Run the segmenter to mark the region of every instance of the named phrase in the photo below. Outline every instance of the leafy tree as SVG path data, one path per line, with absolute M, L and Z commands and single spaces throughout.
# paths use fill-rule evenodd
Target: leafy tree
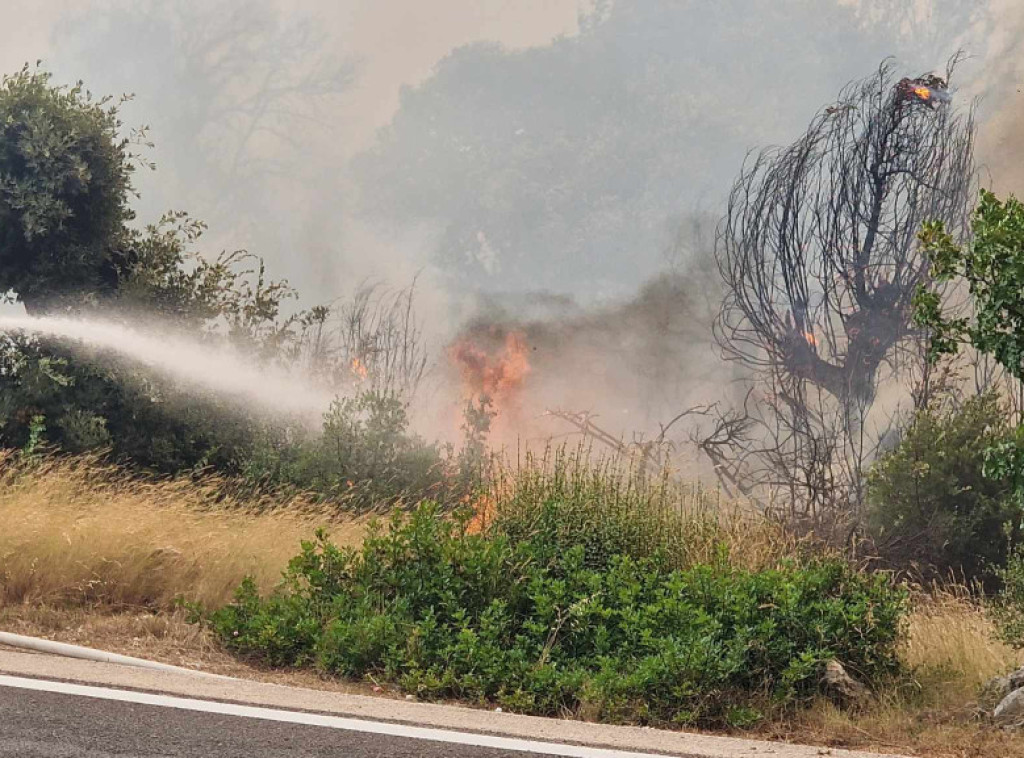
M 72 453 L 103 449 L 138 466 L 169 472 L 207 467 L 226 473 L 242 473 L 257 485 L 293 485 L 362 507 L 405 495 L 414 500 L 437 492 L 445 471 L 440 451 L 409 432 L 405 405 L 395 392 L 415 389 L 426 363 L 412 306 L 412 289 L 380 298 L 367 288 L 337 314 L 339 335 L 326 332 L 330 308 L 284 317 L 282 303 L 296 293 L 284 282 L 269 280 L 262 260 L 241 250 L 207 258 L 197 250 L 206 226 L 182 212 L 171 212 L 144 228 L 130 225 L 132 155 L 109 100 L 94 101 L 80 88 L 53 87 L 47 74 L 24 69 L 0 88 L 0 157 L 7 172 L 0 175 L 0 281 L 35 314 L 72 311 L 77 316 L 171 324 L 214 346 L 228 342 L 249 352 L 256 361 L 303 361 L 311 351 L 350 381 L 355 370 L 366 392 L 339 401 L 327 412 L 321 434 L 315 435 L 282 419 L 267 420 L 226 398 L 197 395 L 127 363 L 112 361 L 35 336 L 0 334 L 0 444 L 33 452 L 48 444 Z
M 1007 373 L 1019 383 L 1024 379 L 1024 205 L 1012 196 L 1003 201 L 990 191 L 983 190 L 972 218 L 972 239 L 966 244 L 959 244 L 940 221 L 924 224 L 920 237 L 930 261 L 934 287 L 919 287 L 914 301 L 916 322 L 930 331 L 930 352 L 932 359 L 956 353 L 965 345 L 994 358 Z M 1024 429 L 1022 425 L 1014 436 L 986 449 L 987 473 L 994 478 L 1013 483 L 1018 505 L 1024 509 Z M 943 298 L 940 287 L 950 283 L 966 285 L 971 310 L 967 315 Z
M 121 137 L 116 105 L 109 99 L 95 100 L 78 85 L 68 88 L 51 86 L 49 74 L 26 67 L 16 74 L 0 79 L 0 291 L 14 291 L 30 312 L 70 307 L 109 293 L 116 288 L 118 262 L 125 236 L 125 225 L 133 216 L 128 206 L 132 169 L 128 140 Z
M 1012 195 L 1004 200 L 984 189 L 972 218 L 973 236 L 967 244 L 959 244 L 939 221 L 925 224 L 920 236 L 930 259 L 935 286 L 920 288 L 915 299 L 916 321 L 931 332 L 931 358 L 955 354 L 966 346 L 995 359 L 1021 390 L 1024 373 L 1024 205 Z M 1016 513 L 1006 532 L 1012 549 L 1005 567 L 996 572 L 1002 586 L 993 614 L 1001 637 L 1016 647 L 1024 646 L 1024 555 L 1020 541 L 1024 510 L 1024 423 L 1009 434 L 984 446 L 984 472 L 989 480 L 1011 490 Z M 967 289 L 969 309 L 966 313 L 941 295 L 941 285 L 952 283 Z
M 958 315 L 945 306 L 939 289 L 922 287 L 915 298 L 916 322 L 931 331 L 931 352 L 933 357 L 956 353 L 961 345 L 968 344 L 983 353 L 990 354 L 1016 379 L 1024 379 L 1024 205 L 1012 196 L 1002 202 L 991 191 L 983 190 L 972 218 L 973 239 L 966 245 L 958 243 L 939 220 L 925 224 L 920 236 L 931 263 L 931 275 L 935 283 L 966 282 L 973 311 L 971 315 Z
M 918 413 L 897 447 L 874 464 L 868 478 L 868 522 L 880 553 L 893 565 L 904 566 L 915 564 L 925 573 L 944 575 L 951 571 L 970 579 L 991 578 L 991 570 L 1005 564 L 1009 547 L 1021 537 L 1021 511 L 1013 497 L 1013 483 L 987 475 L 987 449 L 1013 439 L 1013 431 L 996 396 L 990 393 L 969 399 L 961 408 L 941 412 L 933 408 Z

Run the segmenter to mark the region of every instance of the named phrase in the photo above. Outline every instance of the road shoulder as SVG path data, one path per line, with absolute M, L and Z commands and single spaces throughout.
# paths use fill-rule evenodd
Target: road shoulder
M 746 758 L 769 755 L 773 758 L 875 758 L 878 754 L 632 727 L 613 726 L 495 712 L 462 707 L 322 691 L 242 680 L 223 680 L 0 649 L 0 673 L 241 704 L 488 734 L 633 751 L 692 755 L 704 758 Z

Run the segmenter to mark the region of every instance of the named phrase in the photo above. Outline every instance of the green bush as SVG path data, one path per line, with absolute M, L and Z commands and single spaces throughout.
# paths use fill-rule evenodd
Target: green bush
M 280 429 L 268 428 L 243 459 L 239 467 L 247 484 L 257 489 L 297 488 L 347 509 L 367 511 L 383 505 L 389 509 L 427 499 L 436 499 L 458 491 L 461 481 L 458 476 L 465 456 L 459 456 L 423 439 L 410 430 L 406 404 L 393 394 L 368 389 L 355 396 L 336 400 L 325 415 L 322 429 L 316 435 L 291 428 L 288 435 L 281 435 Z
M 365 508 L 399 498 L 408 498 L 414 501 L 433 495 L 443 476 L 441 455 L 437 448 L 410 431 L 406 406 L 395 396 L 375 391 L 365 391 L 355 396 L 338 399 L 325 416 L 322 432 L 299 439 L 264 440 L 264 444 L 256 446 L 243 465 L 244 474 L 255 482 L 294 486 L 339 503 Z
M 1008 644 L 1018 649 L 1024 648 L 1024 548 L 1018 546 L 1010 553 L 1005 567 L 995 570 L 1002 586 L 990 607 L 992 618 L 995 623 L 999 637 Z
M 1011 481 L 1006 477 L 989 475 L 992 455 L 1016 439 L 996 396 L 988 394 L 969 399 L 959 410 L 919 412 L 896 449 L 875 462 L 868 479 L 868 521 L 881 555 L 895 566 L 917 565 L 927 573 L 942 575 L 953 572 L 968 580 L 991 579 L 993 569 L 1006 564 L 1008 547 L 1020 538 L 1021 514 Z
M 552 542 L 547 531 L 515 539 L 500 533 L 469 534 L 466 518 L 444 519 L 434 505 L 423 505 L 406 519 L 395 517 L 386 529 L 375 528 L 360 550 L 336 548 L 322 538 L 306 544 L 291 563 L 281 588 L 264 598 L 249 581 L 238 590 L 236 602 L 210 615 L 212 627 L 228 649 L 276 665 L 310 665 L 332 674 L 388 680 L 424 698 L 454 697 L 542 715 L 578 712 L 607 721 L 717 725 L 748 723 L 767 707 L 783 707 L 817 691 L 824 663 L 835 657 L 869 682 L 897 671 L 897 646 L 907 598 L 884 577 L 858 574 L 840 562 L 824 560 L 756 572 L 734 569 L 723 563 L 673 571 L 655 557 L 640 559 L 617 553 L 593 562 L 586 546 Z

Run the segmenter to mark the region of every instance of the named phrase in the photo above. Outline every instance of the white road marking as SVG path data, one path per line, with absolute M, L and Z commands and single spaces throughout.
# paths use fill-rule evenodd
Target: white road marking
M 290 723 L 405 738 L 574 758 L 666 758 L 663 754 L 633 752 L 495 736 L 350 718 L 153 694 L 110 688 L 4 675 L 0 674 L 0 686 L 184 710 Z

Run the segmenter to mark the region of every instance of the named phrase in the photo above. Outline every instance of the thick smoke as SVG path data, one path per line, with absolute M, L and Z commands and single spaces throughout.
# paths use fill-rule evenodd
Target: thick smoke
M 722 362 L 711 340 L 711 324 L 721 301 L 722 286 L 709 249 L 711 231 L 706 218 L 685 225 L 684 246 L 673 246 L 671 258 L 682 257 L 685 262 L 668 266 L 664 272 L 650 279 L 633 298 L 600 307 L 581 307 L 570 298 L 548 294 L 486 296 L 478 302 L 476 312 L 449 347 L 442 375 L 447 387 L 434 422 L 438 428 L 451 427 L 451 409 L 486 390 L 492 396 L 494 417 L 492 443 L 512 450 L 543 447 L 553 440 L 579 440 L 579 429 L 554 411 L 582 416 L 625 445 L 657 439 L 663 426 L 685 409 L 718 401 L 736 402 L 743 393 L 732 366 Z M 674 452 L 675 463 L 686 465 L 688 474 L 707 473 L 691 445 L 680 444 Z M 510 371 L 501 364 L 509 360 L 510 339 L 522 345 L 527 371 L 514 364 Z M 684 442 L 695 418 L 677 426 L 666 440 Z M 482 389 L 474 358 L 497 378 Z
M 982 98 L 983 113 L 987 116 L 979 135 L 979 157 L 985 171 L 983 178 L 997 193 L 1013 193 L 1019 196 L 1024 195 L 1024 162 L 1020 158 L 1024 153 L 1024 46 L 1024 6 L 1014 0 L 993 0 L 993 13 L 1000 21 L 992 30 L 990 41 L 990 52 L 986 57 L 977 89 Z

